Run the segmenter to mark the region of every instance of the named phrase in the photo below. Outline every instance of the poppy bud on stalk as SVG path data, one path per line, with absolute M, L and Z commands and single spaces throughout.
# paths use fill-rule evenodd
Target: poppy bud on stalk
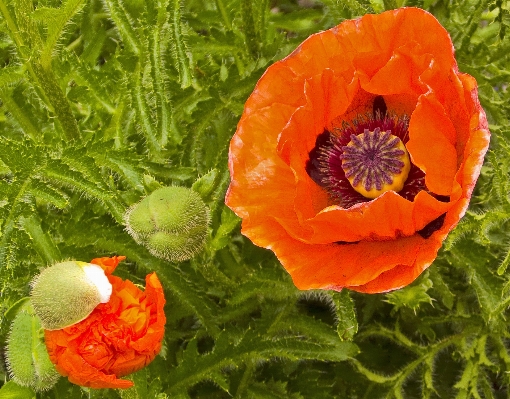
M 50 359 L 44 343 L 41 324 L 39 319 L 34 313 L 32 306 L 26 304 L 16 315 L 12 323 L 7 345 L 7 361 L 9 373 L 12 379 L 18 384 L 24 386 L 28 386 L 38 391 L 50 389 L 60 377 Z
M 136 204 L 129 208 L 125 214 L 126 228 L 129 234 L 140 244 L 145 246 L 154 256 L 174 262 L 180 262 L 192 258 L 202 247 L 205 241 L 209 217 L 208 209 L 198 193 L 191 189 L 183 187 L 164 187 L 156 190 Z
M 98 304 L 108 302 L 113 289 L 102 268 L 96 265 L 78 261 L 65 261 L 44 269 L 32 282 L 31 300 L 35 312 L 41 320 L 42 326 L 48 330 L 61 329 L 74 324 L 86 318 Z

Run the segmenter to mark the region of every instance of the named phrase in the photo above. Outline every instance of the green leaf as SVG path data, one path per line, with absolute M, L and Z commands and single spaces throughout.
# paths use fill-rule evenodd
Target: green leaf
M 174 65 L 179 75 L 179 81 L 182 89 L 189 87 L 193 81 L 192 62 L 191 55 L 186 42 L 187 33 L 182 20 L 182 8 L 180 0 L 171 0 L 170 6 L 171 8 L 171 15 L 168 32 L 169 32 L 170 46 L 172 57 L 174 61 Z
M 29 236 L 35 249 L 47 265 L 50 265 L 57 262 L 62 259 L 60 252 L 50 236 L 41 229 L 41 220 L 34 215 L 27 217 L 22 216 L 20 219 L 20 224 Z
M 3 399 L 36 399 L 36 393 L 32 389 L 18 385 L 13 381 L 7 381 L 0 389 L 0 397 Z
M 433 284 L 432 289 L 438 293 L 443 303 L 448 309 L 452 309 L 455 299 L 454 295 L 448 286 L 445 282 L 437 266 L 429 268 L 429 277 Z
M 169 392 L 178 392 L 203 380 L 211 380 L 213 371 L 220 370 L 232 364 L 250 359 L 268 360 L 274 357 L 292 359 L 311 359 L 331 361 L 343 361 L 358 353 L 357 345 L 347 342 L 340 342 L 335 346 L 325 346 L 311 342 L 303 341 L 290 338 L 285 338 L 274 341 L 262 338 L 254 331 L 250 330 L 245 333 L 237 343 L 230 340 L 227 333 L 220 334 L 215 342 L 214 350 L 210 353 L 197 357 L 196 352 L 196 344 L 188 347 L 180 364 L 171 374 Z
M 134 22 L 125 8 L 122 0 L 105 0 L 105 4 L 107 5 L 111 18 L 114 22 L 127 49 L 131 51 L 133 54 L 138 55 L 140 51 L 140 45 L 138 37 L 133 26 Z
M 337 333 L 341 340 L 345 340 L 352 341 L 358 330 L 358 324 L 354 307 L 354 303 L 347 290 L 344 289 L 340 292 L 330 292 L 330 295 L 334 304 L 334 309 L 336 314 L 337 324 Z
M 24 297 L 16 302 L 5 312 L 4 316 L 7 321 L 12 321 L 16 315 L 24 306 L 28 305 L 28 301 L 30 300 L 30 297 Z
M 228 207 L 224 206 L 221 215 L 221 223 L 210 245 L 215 250 L 219 250 L 225 247 L 228 243 L 230 239 L 230 234 L 239 224 L 241 220 Z
M 218 185 L 220 175 L 217 169 L 213 169 L 206 174 L 202 176 L 193 183 L 192 188 L 201 195 L 202 199 L 206 202 L 211 199 L 210 196 Z
M 148 398 L 148 392 L 149 374 L 146 367 L 126 377 L 126 379 L 133 381 L 134 385 L 133 387 L 126 389 L 119 389 L 118 392 L 122 399 L 143 399 Z
M 419 285 L 411 286 L 386 294 L 386 301 L 394 306 L 394 311 L 398 311 L 400 309 L 406 307 L 412 309 L 415 313 L 422 303 L 427 303 L 431 305 L 433 300 L 427 292 L 433 285 L 432 281 L 428 279 L 423 279 Z
M 40 61 L 43 68 L 50 67 L 54 51 L 58 41 L 62 34 L 65 27 L 73 16 L 81 10 L 84 5 L 84 0 L 65 0 L 60 9 L 54 9 L 46 7 L 40 7 L 35 10 L 33 14 L 34 19 L 44 23 L 47 27 L 46 38 L 42 52 Z
M 13 66 L 8 66 L 0 69 L 0 89 L 5 89 L 5 87 L 11 86 L 16 84 L 21 81 L 24 77 L 23 76 L 24 72 L 24 68 L 22 67 L 11 65 Z
M 0 306 L 1 310 L 0 343 L 7 341 L 11 318 L 30 291 L 29 280 L 54 259 L 77 259 L 85 261 L 102 256 L 127 255 L 114 274 L 143 288 L 145 276 L 155 271 L 165 290 L 166 333 L 161 353 L 143 370 L 131 377 L 138 380 L 131 391 L 83 389 L 62 378 L 53 389 L 37 396 L 59 399 L 84 397 L 110 399 L 128 395 L 151 398 L 326 398 L 500 398 L 510 384 L 510 358 L 508 353 L 510 286 L 508 275 L 510 206 L 510 93 L 508 89 L 510 43 L 508 33 L 510 14 L 506 1 L 330 0 L 163 0 L 159 1 L 125 0 L 0 0 Z M 335 27 L 344 20 L 405 5 L 424 8 L 436 17 L 453 39 L 458 70 L 476 78 L 479 99 L 490 123 L 491 147 L 464 217 L 446 239 L 433 264 L 413 285 L 393 293 L 376 295 L 350 292 L 299 291 L 272 251 L 257 247 L 239 232 L 239 219 L 223 204 L 230 177 L 228 167 L 229 145 L 247 101 L 267 67 L 291 54 L 309 35 Z M 210 209 L 211 223 L 206 248 L 192 260 L 177 265 L 157 259 L 133 241 L 124 229 L 122 216 L 126 208 L 158 186 L 191 186 L 202 194 Z M 1 394 L 14 385 L 3 370 Z M 458 119 L 455 107 L 445 111 Z M 455 126 L 469 123 L 460 117 Z

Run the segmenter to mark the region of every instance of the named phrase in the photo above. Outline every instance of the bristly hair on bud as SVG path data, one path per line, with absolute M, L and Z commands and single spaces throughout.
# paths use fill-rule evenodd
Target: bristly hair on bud
M 74 324 L 86 318 L 98 304 L 108 302 L 113 288 L 100 266 L 78 261 L 65 261 L 53 265 L 45 269 L 31 281 L 31 301 L 35 312 L 39 317 L 44 328 L 50 330 L 60 329 Z
M 6 354 L 7 366 L 10 377 L 19 385 L 30 387 L 37 391 L 44 391 L 52 388 L 60 377 L 49 357 L 44 341 L 44 337 L 40 320 L 35 313 L 31 304 L 28 301 L 17 313 L 11 325 L 10 333 L 7 342 Z
M 180 262 L 190 259 L 200 251 L 205 242 L 209 221 L 209 211 L 206 205 L 198 193 L 191 189 L 183 187 L 170 186 L 156 190 L 128 209 L 124 216 L 127 231 L 137 243 L 145 246 L 154 256 L 174 262 Z

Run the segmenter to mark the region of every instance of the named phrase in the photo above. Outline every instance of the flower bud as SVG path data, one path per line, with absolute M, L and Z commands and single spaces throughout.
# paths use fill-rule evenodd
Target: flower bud
M 28 386 L 38 391 L 50 389 L 56 382 L 60 376 L 50 359 L 44 341 L 44 337 L 41 324 L 39 318 L 34 314 L 33 309 L 30 305 L 25 305 L 16 315 L 12 323 L 6 350 L 8 368 L 11 378 L 18 384 L 24 386 Z
M 66 261 L 54 265 L 43 270 L 32 282 L 31 299 L 35 312 L 41 320 L 42 326 L 48 330 L 61 329 L 74 324 L 86 318 L 98 304 L 108 302 L 112 291 L 112 286 L 109 282 L 103 270 L 97 265 L 76 261 Z
M 128 233 L 140 244 L 146 246 L 152 255 L 174 262 L 179 262 L 192 258 L 203 246 L 207 233 L 207 227 L 209 219 L 208 209 L 198 193 L 191 189 L 182 187 L 164 187 L 156 190 L 136 204 L 129 208 L 125 215 L 125 219 Z

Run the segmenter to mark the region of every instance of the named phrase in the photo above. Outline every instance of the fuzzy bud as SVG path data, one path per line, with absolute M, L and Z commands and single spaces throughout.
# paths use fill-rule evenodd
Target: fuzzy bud
M 137 243 L 145 246 L 154 256 L 174 262 L 180 262 L 192 258 L 202 247 L 205 241 L 209 219 L 208 209 L 198 193 L 191 189 L 182 187 L 164 187 L 156 190 L 136 204 L 129 208 L 125 215 L 127 230 Z
M 50 360 L 44 341 L 44 335 L 40 321 L 29 304 L 27 304 L 17 313 L 12 323 L 10 333 L 8 338 L 6 354 L 8 369 L 11 378 L 19 385 L 30 387 L 37 391 L 42 391 L 50 389 L 56 382 L 60 376 Z
M 61 329 L 79 322 L 88 316 L 98 304 L 108 302 L 113 288 L 101 267 L 96 265 L 77 261 L 66 261 L 54 265 L 43 270 L 32 282 L 31 299 L 35 312 L 39 317 L 44 328 L 48 330 Z

